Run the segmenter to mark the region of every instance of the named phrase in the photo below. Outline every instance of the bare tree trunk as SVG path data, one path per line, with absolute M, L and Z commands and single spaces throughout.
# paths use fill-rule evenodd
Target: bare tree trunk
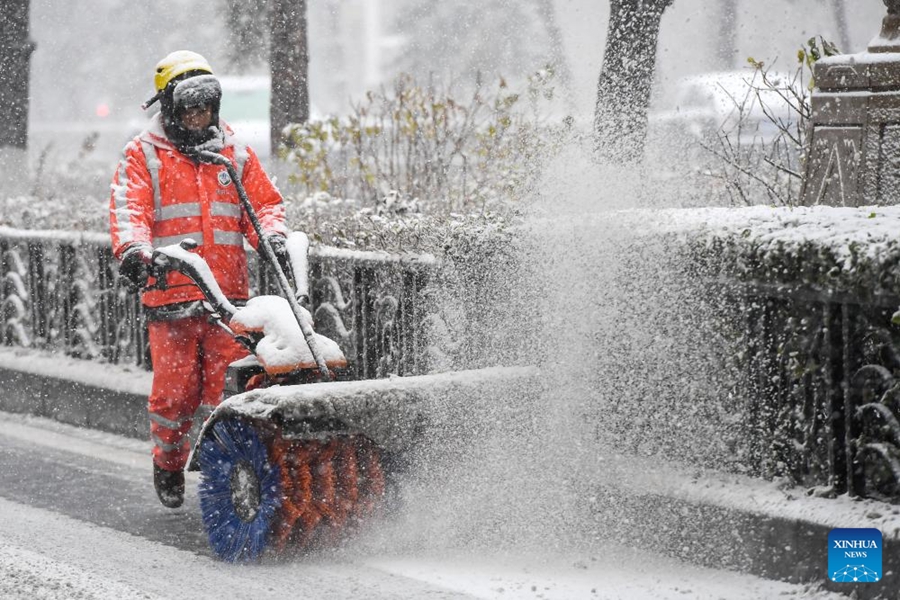
M 249 71 L 254 67 L 265 63 L 268 37 L 266 31 L 268 2 L 264 0 L 226 0 L 226 21 L 228 36 L 228 54 L 230 66 L 237 72 L 242 73 Z
M 309 68 L 309 60 L 306 0 L 274 0 L 271 5 L 270 23 L 271 39 L 270 55 L 271 95 L 270 116 L 271 150 L 272 156 L 277 156 L 277 148 L 282 139 L 282 131 L 289 123 L 304 123 L 308 121 L 310 109 L 308 80 Z
M 638 162 L 642 158 L 647 126 L 647 114 L 655 66 L 660 23 L 663 12 L 674 0 L 610 0 L 610 16 L 603 65 L 599 79 L 594 124 L 595 147 L 597 158 L 602 162 Z
M 846 13 L 845 4 L 846 0 L 830 0 L 839 38 L 837 42 L 841 53 L 851 53 L 850 45 L 849 30 Z
M 29 16 L 30 0 L 0 0 L 0 147 L 10 147 L 25 150 L 27 146 L 28 130 L 30 68 L 30 57 L 36 45 L 29 39 Z
M 328 16 L 326 29 L 323 34 L 326 38 L 326 45 L 323 49 L 335 67 L 335 71 L 328 80 L 329 91 L 326 95 L 331 98 L 340 99 L 344 104 L 349 96 L 348 87 L 348 69 L 346 53 L 341 41 L 343 24 L 341 18 L 341 0 L 325 0 L 325 11 Z M 319 104 L 319 108 L 328 112 L 332 111 L 333 107 L 323 107 Z
M 717 61 L 717 68 L 724 70 L 730 70 L 735 68 L 735 62 L 737 51 L 737 26 L 738 18 L 737 14 L 738 0 L 718 0 L 718 17 L 714 25 L 716 29 L 714 34 L 716 43 L 715 54 Z

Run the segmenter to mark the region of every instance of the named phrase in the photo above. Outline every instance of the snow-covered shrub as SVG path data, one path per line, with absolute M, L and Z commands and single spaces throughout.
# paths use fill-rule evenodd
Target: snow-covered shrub
M 447 328 L 448 338 L 454 341 L 454 368 L 474 368 L 490 365 L 532 364 L 533 358 L 522 345 L 521 329 L 524 324 L 523 316 L 530 313 L 529 300 L 525 284 L 526 268 L 518 222 L 496 219 L 469 219 L 456 219 L 445 231 L 443 237 L 442 268 L 437 275 L 437 288 L 441 302 L 435 304 Z
M 373 207 L 361 207 L 359 201 L 332 197 L 325 191 L 300 199 L 289 196 L 285 199 L 288 222 L 291 228 L 307 232 L 315 242 L 334 247 L 364 250 L 382 250 L 390 252 L 423 252 L 440 255 L 468 232 L 477 235 L 483 229 L 502 230 L 519 220 L 519 213 L 511 207 L 502 212 L 453 212 L 445 214 L 430 214 L 423 211 L 418 199 L 401 198 L 397 192 L 392 192 L 378 200 Z
M 856 494 L 900 500 L 900 427 L 896 426 L 900 411 L 894 386 L 900 375 L 900 330 L 892 319 L 900 300 L 900 247 L 895 234 L 900 217 L 895 207 L 819 207 L 710 209 L 705 218 L 714 225 L 693 239 L 693 278 L 723 283 L 719 298 L 711 297 L 718 313 L 730 317 L 719 320 L 720 334 L 730 348 L 723 361 L 735 377 L 727 399 L 737 407 L 739 437 L 735 439 L 734 454 L 741 469 L 769 478 L 784 477 L 827 494 L 842 493 L 851 484 Z M 848 480 L 846 463 L 857 460 L 853 477 Z
M 107 165 L 90 157 L 88 151 L 71 162 L 59 164 L 48 161 L 49 151 L 44 151 L 39 158 L 28 195 L 14 197 L 0 196 L 0 225 L 23 229 L 55 229 L 73 231 L 108 231 L 108 202 L 109 185 L 115 165 Z
M 678 210 L 638 210 L 546 220 L 516 242 L 539 261 L 525 261 L 534 275 L 514 288 L 521 304 L 509 340 L 525 337 L 526 362 L 540 367 L 547 384 L 547 416 L 566 415 L 562 427 L 575 438 L 580 428 L 589 428 L 603 450 L 632 455 L 665 457 L 685 463 L 791 481 L 809 487 L 846 481 L 847 466 L 835 463 L 830 453 L 857 446 L 845 443 L 843 415 L 858 419 L 856 408 L 868 401 L 866 420 L 858 420 L 860 447 L 868 448 L 865 460 L 867 494 L 891 497 L 891 483 L 882 484 L 889 462 L 876 460 L 873 452 L 898 453 L 900 436 L 893 417 L 876 420 L 890 410 L 900 418 L 897 389 L 884 394 L 900 377 L 900 329 L 890 321 L 900 302 L 900 244 L 895 240 L 900 214 L 895 208 L 757 207 Z M 860 380 L 864 364 L 870 373 L 886 375 L 877 382 Z
M 393 194 L 397 198 L 416 199 L 424 213 L 446 215 L 456 212 L 498 212 L 506 203 L 519 201 L 540 175 L 543 159 L 557 150 L 571 127 L 563 120 L 553 123 L 545 119 L 546 103 L 553 97 L 552 72 L 544 70 L 532 76 L 525 92 L 512 91 L 503 79 L 493 89 L 481 84 L 462 102 L 451 91 L 421 84 L 406 74 L 397 78 L 391 87 L 368 93 L 363 100 L 353 105 L 350 115 L 288 127 L 288 140 L 280 155 L 296 168 L 290 180 L 300 186 L 302 196 L 327 191 L 332 197 L 358 199 L 361 208 L 376 209 L 377 202 Z

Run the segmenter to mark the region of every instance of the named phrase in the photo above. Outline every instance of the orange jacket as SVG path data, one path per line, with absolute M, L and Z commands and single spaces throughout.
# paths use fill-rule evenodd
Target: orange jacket
M 155 247 L 173 244 L 189 237 L 200 244 L 196 252 L 205 259 L 226 296 L 231 299 L 246 299 L 249 293 L 246 255 L 243 244 L 245 238 L 256 249 L 258 240 L 249 219 L 242 211 L 236 189 L 223 166 L 196 163 L 175 148 L 165 137 L 158 113 L 150 127 L 127 144 L 111 185 L 110 220 L 113 253 L 119 260 L 129 245 L 145 242 Z M 284 205 L 281 195 L 271 182 L 253 151 L 235 140 L 229 127 L 222 122 L 226 132 L 224 149 L 221 153 L 232 161 L 265 232 L 286 234 Z M 180 273 L 171 273 L 167 279 L 169 289 L 144 292 L 142 302 L 149 307 L 202 299 L 201 291 Z

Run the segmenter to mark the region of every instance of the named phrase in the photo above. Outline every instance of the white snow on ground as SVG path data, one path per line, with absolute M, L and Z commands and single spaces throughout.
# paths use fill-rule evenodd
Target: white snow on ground
M 158 598 L 158 596 L 142 592 L 132 587 L 59 561 L 51 559 L 44 555 L 14 545 L 6 545 L 0 549 L 0 598 L 40 598 L 101 599 L 120 600 L 124 598 Z M 0 513 L 6 515 L 7 511 L 0 508 Z
M 61 354 L 20 347 L 0 348 L 0 367 L 32 374 L 55 377 L 61 379 L 113 390 L 140 395 L 149 395 L 152 382 L 152 373 L 134 365 L 114 365 L 68 357 Z
M 463 556 L 455 555 L 405 557 L 370 560 L 366 563 L 396 574 L 462 590 L 476 598 L 495 599 L 593 600 L 698 599 L 759 600 L 765 598 L 846 598 L 838 594 L 825 593 L 814 588 L 764 580 L 748 575 L 702 568 L 625 548 L 605 548 L 606 552 L 618 554 L 615 562 L 601 563 L 594 558 L 575 555 Z
M 330 598 L 462 598 L 574 600 L 583 599 L 680 599 L 843 598 L 808 587 L 782 583 L 730 572 L 696 568 L 677 561 L 621 550 L 617 564 L 602 564 L 583 556 L 484 556 L 431 553 L 372 556 L 297 559 L 288 564 L 234 566 L 122 533 L 0 499 L 0 597 L 12 599 L 44 598 L 49 600 L 79 598 L 113 599 L 134 598 L 278 598 L 289 597 Z
M 142 441 L 131 438 L 117 436 L 94 430 L 80 428 L 39 417 L 0 412 L 0 435 L 30 443 L 35 446 L 57 448 L 89 457 L 140 469 L 148 469 L 151 446 L 150 441 Z
M 678 561 L 622 548 L 602 548 L 603 561 L 581 553 L 553 548 L 541 553 L 447 550 L 439 538 L 413 552 L 383 540 L 376 552 L 365 544 L 355 547 L 352 543 L 334 553 L 297 559 L 287 563 L 235 566 L 43 510 L 0 499 L 0 598 L 74 598 L 278 598 L 289 597 L 330 598 L 393 598 L 398 600 L 423 598 L 560 599 L 680 599 L 843 598 L 811 587 L 776 582 L 727 571 L 698 568 Z M 0 435 L 95 458 L 101 470 L 104 460 L 134 466 L 134 478 L 146 478 L 146 444 L 110 434 L 89 431 L 38 418 L 0 413 Z M 189 477 L 189 495 L 196 494 L 196 478 Z

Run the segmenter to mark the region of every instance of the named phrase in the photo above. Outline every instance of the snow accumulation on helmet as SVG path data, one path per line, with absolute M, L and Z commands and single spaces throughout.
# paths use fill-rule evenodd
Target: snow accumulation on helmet
M 222 93 L 221 86 L 216 76 L 210 75 L 197 75 L 178 82 L 173 89 L 173 106 L 176 112 L 188 108 L 207 105 L 215 107 L 219 105 Z

